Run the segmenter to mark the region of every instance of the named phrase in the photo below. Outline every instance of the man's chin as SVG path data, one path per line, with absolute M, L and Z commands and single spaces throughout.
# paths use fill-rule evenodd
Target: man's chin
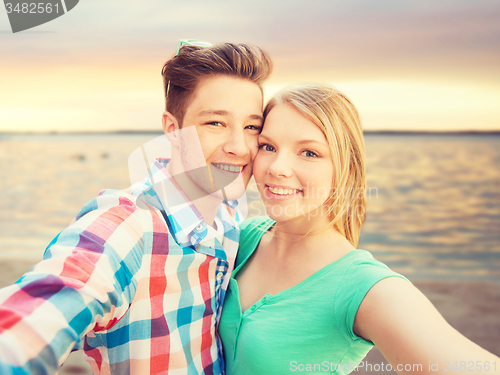
M 239 199 L 245 194 L 245 190 L 239 189 L 233 189 L 229 188 L 225 187 L 227 188 L 214 192 L 216 193 L 209 194 L 213 197 L 222 200 L 235 200 Z
M 234 181 L 234 182 L 215 192 L 214 194 L 218 197 L 225 200 L 236 200 L 241 198 L 245 194 L 246 190 L 246 185 L 241 177 Z

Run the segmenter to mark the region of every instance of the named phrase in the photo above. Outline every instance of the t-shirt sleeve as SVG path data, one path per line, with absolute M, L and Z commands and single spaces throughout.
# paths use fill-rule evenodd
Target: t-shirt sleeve
M 383 263 L 376 260 L 368 253 L 367 259 L 357 259 L 348 267 L 338 287 L 334 301 L 334 312 L 335 318 L 340 329 L 346 336 L 355 341 L 364 339 L 356 335 L 353 330 L 354 321 L 358 310 L 361 303 L 368 292 L 376 283 L 388 277 L 398 277 L 410 281 L 404 276 L 393 271 Z

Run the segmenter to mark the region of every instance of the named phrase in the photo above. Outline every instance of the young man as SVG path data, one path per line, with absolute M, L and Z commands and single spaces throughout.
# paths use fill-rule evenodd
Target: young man
M 257 136 L 262 125 L 262 91 L 260 85 L 271 71 L 270 60 L 260 49 L 246 45 L 222 44 L 208 47 L 184 46 L 163 68 L 166 102 L 166 110 L 163 116 L 163 129 L 172 145 L 171 161 L 159 159 L 149 169 L 148 178 L 124 191 L 104 191 L 81 210 L 75 222 L 57 236 L 46 249 L 44 259 L 14 285 L 0 290 L 0 374 L 38 374 L 55 373 L 72 350 L 83 348 L 95 374 L 221 374 L 223 370 L 220 341 L 215 331 L 238 245 L 237 215 L 234 200 L 243 194 L 252 172 L 252 161 L 257 149 Z

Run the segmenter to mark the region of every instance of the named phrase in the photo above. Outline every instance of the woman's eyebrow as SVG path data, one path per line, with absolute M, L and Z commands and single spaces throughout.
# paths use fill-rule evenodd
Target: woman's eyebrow
M 315 143 L 326 146 L 327 145 L 323 142 L 317 140 L 311 139 L 304 139 L 306 140 L 302 140 L 295 142 L 300 145 L 302 144 Z
M 328 147 L 328 144 L 325 143 L 317 140 L 311 139 L 305 139 L 294 142 L 298 145 L 308 144 L 313 143 L 326 147 Z M 264 138 L 267 140 L 271 142 L 273 141 L 272 137 L 266 135 L 261 133 L 259 136 L 259 140 L 260 138 Z
M 269 141 L 271 141 L 273 140 L 269 137 L 261 133 L 259 135 L 259 139 L 262 138 L 264 138 Z

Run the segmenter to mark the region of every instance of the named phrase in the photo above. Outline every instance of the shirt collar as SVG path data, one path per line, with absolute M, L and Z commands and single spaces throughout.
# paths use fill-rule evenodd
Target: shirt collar
M 201 242 L 211 242 L 215 240 L 215 231 L 209 233 L 207 226 L 202 216 L 166 168 L 171 159 L 158 158 L 151 167 L 148 174 L 148 180 L 149 184 L 153 189 L 161 203 L 162 209 L 165 213 L 168 225 L 172 235 L 177 243 L 181 246 L 192 246 L 196 248 Z M 222 201 L 217 214 L 223 223 L 234 221 L 234 217 L 238 203 L 238 200 Z

